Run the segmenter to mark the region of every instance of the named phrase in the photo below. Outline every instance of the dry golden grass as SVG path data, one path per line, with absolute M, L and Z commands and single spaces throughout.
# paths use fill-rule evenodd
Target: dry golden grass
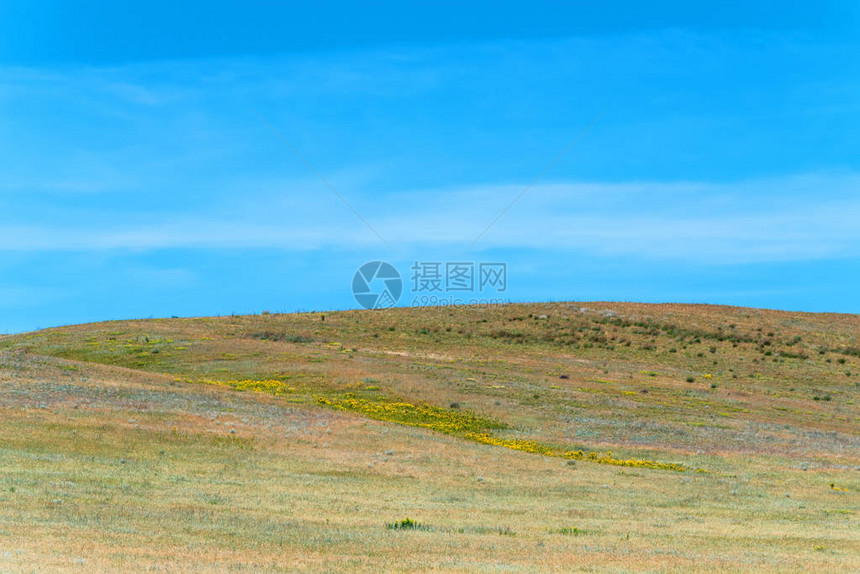
M 0 572 L 213 571 L 331 572 L 430 571 L 458 572 L 677 571 L 860 571 L 858 521 L 860 484 L 857 397 L 860 359 L 852 354 L 860 331 L 858 316 L 801 314 L 705 306 L 590 303 L 510 306 L 481 309 L 422 309 L 314 314 L 120 322 L 62 328 L 0 339 Z M 341 400 L 348 393 L 368 402 L 393 401 L 435 405 L 440 413 L 474 412 L 507 425 L 492 432 L 501 440 L 526 441 L 683 464 L 687 472 L 613 466 L 542 456 L 317 405 L 313 396 Z M 428 528 L 395 531 L 385 525 L 408 517 Z

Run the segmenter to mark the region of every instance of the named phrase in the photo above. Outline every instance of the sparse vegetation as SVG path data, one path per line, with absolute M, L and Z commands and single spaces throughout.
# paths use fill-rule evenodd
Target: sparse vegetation
M 613 570 L 858 571 L 853 519 L 858 515 L 856 365 L 851 365 L 860 318 L 706 306 L 560 303 L 482 308 L 392 309 L 381 312 L 312 313 L 127 321 L 59 328 L 0 338 L 0 571 L 212 570 L 289 571 L 486 570 L 500 565 L 525 571 Z

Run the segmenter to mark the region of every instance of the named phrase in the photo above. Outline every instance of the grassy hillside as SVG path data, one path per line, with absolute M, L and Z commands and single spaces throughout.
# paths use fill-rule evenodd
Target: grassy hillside
M 860 316 L 796 313 L 712 306 L 599 303 L 560 303 L 466 308 L 407 309 L 113 322 L 60 328 L 0 338 L 0 570 L 89 571 L 167 567 L 174 571 L 570 571 L 678 570 L 847 571 L 860 569 L 858 530 L 860 463 L 857 396 L 860 391 Z

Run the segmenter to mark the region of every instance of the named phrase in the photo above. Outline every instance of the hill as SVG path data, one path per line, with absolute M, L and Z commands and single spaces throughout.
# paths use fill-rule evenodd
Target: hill
M 857 395 L 860 390 L 860 315 L 798 313 L 702 305 L 655 305 L 595 302 L 359 311 L 127 321 L 71 326 L 0 338 L 0 570 L 107 571 L 160 568 L 175 571 L 551 571 L 860 570 L 857 529 L 860 458 Z

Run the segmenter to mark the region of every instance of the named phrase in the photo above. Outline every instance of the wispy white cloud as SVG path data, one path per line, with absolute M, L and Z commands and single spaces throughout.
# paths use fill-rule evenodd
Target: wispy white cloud
M 536 186 L 483 236 L 474 249 L 527 249 L 580 252 L 599 256 L 624 256 L 702 264 L 723 264 L 807 260 L 857 256 L 860 252 L 860 196 L 860 175 L 849 174 L 819 174 L 732 183 L 555 183 Z M 309 194 L 252 195 L 244 202 L 231 201 L 227 207 L 217 205 L 191 213 L 139 215 L 131 221 L 119 224 L 109 216 L 92 219 L 94 225 L 24 226 L 0 226 L 0 250 L 25 251 L 196 249 L 275 249 L 301 251 L 329 248 L 346 250 L 383 248 L 376 237 L 325 189 Z M 400 254 L 423 250 L 463 251 L 521 188 L 512 185 L 486 186 L 455 189 L 415 191 L 353 198 L 354 205 Z M 304 181 L 302 187 L 312 189 L 313 181 Z M 273 188 L 290 190 L 287 182 Z

